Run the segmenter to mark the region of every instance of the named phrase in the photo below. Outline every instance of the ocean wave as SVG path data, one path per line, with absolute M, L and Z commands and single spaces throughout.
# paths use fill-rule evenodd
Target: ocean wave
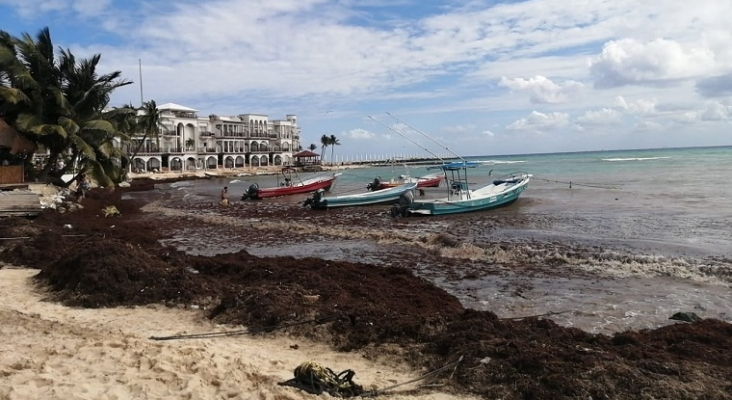
M 630 161 L 645 161 L 654 160 L 665 159 L 669 159 L 672 157 L 666 156 L 659 156 L 655 157 L 645 157 L 623 158 L 606 158 L 601 160 L 604 161 L 615 162 Z
M 181 181 L 177 182 L 171 183 L 170 187 L 173 188 L 177 188 L 190 187 L 194 186 L 194 183 L 191 181 Z
M 519 160 L 512 161 L 506 160 L 486 160 L 482 161 L 478 161 L 479 163 L 484 164 L 494 165 L 503 164 L 511 164 L 524 163 L 527 161 Z

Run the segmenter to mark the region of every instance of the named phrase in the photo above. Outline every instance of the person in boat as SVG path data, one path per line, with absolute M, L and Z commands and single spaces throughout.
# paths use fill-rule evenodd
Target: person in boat
M 226 185 L 221 191 L 221 195 L 220 204 L 221 206 L 226 207 L 229 205 L 228 202 L 228 188 Z

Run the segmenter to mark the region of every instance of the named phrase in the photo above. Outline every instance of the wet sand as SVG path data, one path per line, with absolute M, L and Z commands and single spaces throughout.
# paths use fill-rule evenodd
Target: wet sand
M 464 362 L 450 376 L 439 377 L 440 393 L 460 393 L 484 398 L 732 398 L 732 327 L 724 321 L 711 318 L 689 324 L 668 320 L 664 315 L 665 327 L 600 335 L 566 326 L 566 322 L 584 316 L 579 312 L 566 319 L 561 326 L 551 320 L 565 314 L 515 318 L 541 309 L 541 304 L 526 306 L 530 302 L 542 302 L 545 310 L 559 311 L 551 304 L 551 294 L 535 290 L 544 279 L 546 287 L 566 288 L 574 285 L 585 291 L 588 299 L 602 296 L 589 290 L 594 283 L 623 288 L 618 279 L 587 268 L 564 268 L 580 257 L 580 249 L 528 242 L 516 249 L 516 243 L 462 243 L 453 236 L 435 233 L 451 227 L 451 222 L 439 219 L 386 219 L 371 208 L 349 210 L 349 212 L 313 213 L 309 208 L 286 207 L 271 202 L 235 203 L 225 210 L 212 204 L 184 204 L 161 190 L 146 198 L 153 202 L 141 208 L 142 203 L 121 200 L 121 193 L 91 192 L 83 210 L 61 215 L 48 211 L 33 221 L 14 220 L 1 228 L 5 236 L 33 236 L 36 239 L 11 244 L 0 255 L 5 262 L 25 263 L 42 271 L 32 280 L 47 289 L 52 300 L 76 307 L 94 308 L 102 316 L 109 307 L 165 305 L 180 312 L 179 307 L 197 306 L 208 323 L 246 326 L 256 337 L 287 334 L 290 338 L 306 338 L 358 358 L 400 360 L 411 366 L 413 373 L 434 369 L 464 356 Z M 491 288 L 483 283 L 495 280 L 496 292 L 505 297 L 472 309 L 468 294 L 490 297 L 480 293 Z M 285 371 L 267 372 L 268 380 L 255 386 L 273 390 L 274 381 L 288 374 L 295 365 L 280 365 Z M 469 218 L 482 229 L 500 226 L 501 221 L 489 216 L 472 216 Z M 99 209 L 113 203 L 121 211 L 121 217 L 101 217 Z M 404 395 L 437 398 L 433 388 Z M 514 299 L 520 305 L 509 313 L 501 308 Z M 290 399 L 301 395 L 296 389 L 282 388 Z M 129 190 L 145 190 L 151 187 L 140 181 Z M 198 398 L 211 398 L 214 389 L 204 384 L 206 394 Z M 316 302 L 303 302 L 304 296 L 319 296 Z M 325 323 L 306 323 L 322 317 Z M 308 250 L 298 255 L 298 245 Z

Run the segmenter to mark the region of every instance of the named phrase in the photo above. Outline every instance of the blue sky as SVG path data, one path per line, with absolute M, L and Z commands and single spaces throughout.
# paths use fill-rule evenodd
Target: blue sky
M 728 20 L 732 7 L 730 0 L 592 0 L 475 1 L 397 0 L 155 0 L 0 0 L 0 28 L 15 35 L 49 26 L 55 44 L 83 57 L 101 52 L 103 72 L 119 70 L 135 84 L 119 90 L 113 97 L 113 105 L 140 101 L 138 60 L 142 60 L 144 98 L 159 103 L 173 102 L 197 109 L 200 116 L 264 113 L 277 120 L 296 113 L 302 130 L 302 145 L 319 144 L 321 134 L 335 134 L 341 142 L 335 153 L 342 155 L 373 154 L 427 155 L 426 151 L 369 118 L 369 114 L 435 152 L 440 150 L 430 141 L 387 115 L 387 111 L 465 156 L 732 144 L 732 33 Z

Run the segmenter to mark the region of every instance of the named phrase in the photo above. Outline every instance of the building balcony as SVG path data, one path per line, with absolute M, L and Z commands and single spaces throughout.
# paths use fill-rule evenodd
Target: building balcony
M 198 118 L 196 113 L 190 112 L 188 112 L 174 111 L 173 114 L 175 117 L 182 118 Z

